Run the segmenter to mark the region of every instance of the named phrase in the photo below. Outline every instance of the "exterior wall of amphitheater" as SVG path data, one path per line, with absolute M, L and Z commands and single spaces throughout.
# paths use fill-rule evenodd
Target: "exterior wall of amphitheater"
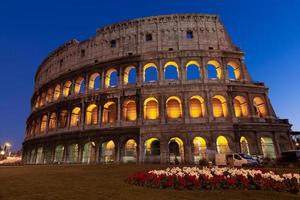
M 97 30 L 97 35 L 84 41 L 71 40 L 52 52 L 40 65 L 36 74 L 34 92 L 31 102 L 32 111 L 27 120 L 27 128 L 23 148 L 23 160 L 29 164 L 82 162 L 87 163 L 110 162 L 172 162 L 197 163 L 200 159 L 209 158 L 210 153 L 218 152 L 223 153 L 240 152 L 274 158 L 279 156 L 281 151 L 285 151 L 293 148 L 289 135 L 291 126 L 288 121 L 277 117 L 268 98 L 268 88 L 261 82 L 253 82 L 243 61 L 244 55 L 238 47 L 234 46 L 218 17 L 214 15 L 190 14 L 180 14 L 142 18 L 112 25 Z M 175 69 L 177 78 L 167 78 L 168 67 Z M 154 70 L 158 80 L 150 80 L 147 74 L 150 69 Z M 192 65 L 197 75 L 192 81 L 188 76 Z M 210 69 L 215 70 L 215 77 L 210 77 Z M 234 77 L 229 76 L 231 68 Z

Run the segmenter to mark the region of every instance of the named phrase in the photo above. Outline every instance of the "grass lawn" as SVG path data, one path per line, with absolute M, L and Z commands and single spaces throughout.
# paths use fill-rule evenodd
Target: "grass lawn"
M 237 191 L 233 190 L 203 191 L 187 191 L 189 190 L 179 191 L 168 189 L 161 190 L 128 185 L 123 180 L 129 175 L 137 171 L 164 167 L 160 165 L 101 165 L 87 166 L 75 165 L 73 166 L 32 166 L 10 167 L 0 167 L 0 200 L 91 200 L 116 200 L 120 199 L 125 200 L 160 200 L 183 199 L 191 200 L 193 199 L 202 200 L 211 199 L 215 200 L 234 199 L 260 199 L 264 200 L 271 199 L 278 200 L 283 199 L 290 200 L 300 200 L 300 195 L 293 195 L 288 193 L 284 193 L 264 191 Z M 288 170 L 283 171 L 288 172 Z

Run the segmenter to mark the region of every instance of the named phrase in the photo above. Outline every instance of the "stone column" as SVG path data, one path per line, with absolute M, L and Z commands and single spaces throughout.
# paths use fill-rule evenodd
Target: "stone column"
M 80 125 L 81 129 L 84 129 L 85 121 L 85 102 L 83 102 L 85 101 L 81 102 L 81 116 Z
M 165 124 L 166 120 L 166 116 L 167 116 L 165 112 L 166 112 L 166 102 L 165 102 L 166 100 L 164 96 L 161 96 L 157 99 L 159 99 L 159 105 L 158 103 L 159 107 L 160 118 L 161 124 Z
M 160 60 L 158 60 L 158 67 L 157 65 L 158 69 L 158 80 L 159 84 L 163 82 L 164 80 L 164 66 L 162 66 L 162 61 Z
M 143 73 L 143 67 L 140 62 L 139 62 L 136 67 L 137 67 L 137 71 L 136 69 L 137 73 L 137 84 L 138 86 L 142 85 L 144 81 L 143 78 L 144 74 Z
M 202 57 L 201 60 L 201 64 L 200 68 L 202 77 L 201 75 L 201 77 L 204 83 L 207 83 L 208 81 L 207 65 L 207 59 Z

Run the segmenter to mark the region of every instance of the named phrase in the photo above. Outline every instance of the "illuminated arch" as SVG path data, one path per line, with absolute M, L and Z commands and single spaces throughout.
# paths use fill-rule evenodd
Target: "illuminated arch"
M 228 113 L 227 104 L 226 100 L 223 96 L 219 95 L 217 95 L 212 98 L 213 115 L 213 116 L 217 118 L 222 117 L 227 117 Z
M 66 81 L 63 88 L 63 96 L 65 97 L 69 97 L 67 96 L 71 95 L 71 90 L 72 82 L 70 81 Z
M 148 119 L 153 120 L 158 118 L 159 116 L 159 107 L 157 99 L 153 97 L 149 97 L 151 98 L 147 98 L 144 102 L 144 119 Z
M 221 79 L 222 75 L 222 71 L 221 66 L 219 62 L 215 60 L 210 60 L 209 62 L 208 60 L 207 66 L 207 70 L 208 78 L 211 79 Z
M 216 143 L 217 145 L 217 149 L 218 153 L 225 154 L 230 153 L 231 151 L 229 147 L 228 140 L 227 141 L 226 137 L 222 136 L 219 136 L 217 139 Z
M 124 80 L 123 80 L 125 85 L 131 84 L 135 84 L 136 82 L 136 70 L 135 66 L 131 65 L 127 67 L 126 67 L 124 71 Z
M 263 155 L 266 158 L 275 159 L 276 157 L 275 149 L 273 140 L 271 139 L 273 138 L 267 137 L 261 137 L 261 143 Z
M 36 122 L 36 123 L 35 127 L 34 132 L 36 135 L 40 133 L 41 131 L 40 132 L 41 124 L 41 119 L 38 119 Z
M 153 82 L 158 80 L 158 68 L 156 64 L 152 63 L 146 63 L 148 64 L 144 65 L 143 70 L 143 76 L 144 82 Z
M 74 163 L 78 162 L 78 155 L 79 151 L 78 144 L 73 144 L 69 145 L 67 149 L 68 153 L 67 154 L 67 162 L 70 163 Z
M 94 73 L 90 76 L 89 81 L 89 85 L 88 83 L 89 87 L 89 90 L 99 90 L 100 88 L 100 74 L 98 73 Z
M 81 117 L 81 111 L 80 107 L 75 107 L 72 111 L 71 115 L 71 119 L 70 126 L 73 127 L 78 127 L 80 125 Z
M 233 101 L 235 114 L 236 117 L 249 117 L 248 105 L 247 101 L 244 97 L 240 96 L 236 96 Z
M 201 77 L 200 64 L 196 61 L 193 60 L 189 61 L 186 65 L 186 79 L 189 80 L 199 80 Z
M 57 125 L 57 118 L 56 113 L 52 113 L 50 116 L 49 125 L 49 130 L 53 130 L 56 129 Z
M 116 122 L 117 118 L 117 110 L 116 103 L 112 101 L 110 101 L 106 103 L 103 107 L 103 112 L 102 121 L 104 124 L 108 123 L 112 123 Z
M 112 87 L 116 87 L 118 84 L 118 73 L 116 69 L 115 68 L 111 68 L 107 70 L 105 77 L 105 87 L 107 88 Z
M 96 146 L 94 142 L 89 142 L 85 144 L 83 149 L 82 158 L 82 163 L 91 163 L 95 162 L 96 150 Z
M 195 164 L 198 164 L 200 160 L 206 158 L 206 153 L 207 145 L 205 139 L 201 137 L 195 137 L 193 141 L 194 159 Z
M 86 110 L 86 125 L 94 125 L 98 124 L 98 106 L 96 104 L 92 104 L 88 106 Z
M 35 129 L 36 123 L 34 120 L 31 124 L 30 132 L 30 136 L 34 136 L 35 132 Z
M 136 162 L 137 154 L 137 144 L 135 140 L 133 139 L 129 139 L 125 144 L 125 150 L 123 158 L 123 162 L 125 163 L 132 162 Z
M 178 80 L 179 78 L 179 67 L 177 63 L 173 61 L 171 61 L 167 62 L 164 66 L 164 76 L 165 80 Z
M 80 77 L 76 80 L 75 85 L 75 94 L 77 94 L 84 93 L 85 87 L 85 81 L 83 77 Z
M 160 156 L 160 142 L 158 138 L 150 138 L 146 140 L 144 144 L 145 150 L 145 156 Z
M 170 163 L 183 163 L 184 161 L 184 145 L 183 141 L 179 138 L 178 137 L 174 137 L 170 139 L 168 144 L 169 146 L 169 159 Z
M 41 123 L 40 132 L 42 133 L 46 132 L 47 128 L 48 119 L 47 115 L 43 115 Z
M 47 92 L 46 101 L 46 102 L 51 103 L 53 100 L 53 94 L 54 96 L 53 92 L 54 94 L 53 88 L 49 88 Z
M 243 136 L 240 138 L 240 142 L 241 152 L 242 153 L 250 155 L 249 147 L 247 139 Z
M 135 121 L 137 117 L 136 104 L 137 103 L 133 100 L 129 100 L 125 102 L 123 106 L 123 118 L 127 121 Z
M 253 100 L 253 104 L 256 111 L 257 118 L 258 117 L 267 117 L 268 113 L 265 101 L 260 97 L 255 97 Z
M 66 110 L 62 110 L 59 115 L 59 128 L 65 128 L 67 125 L 68 111 Z
M 102 143 L 101 150 L 101 162 L 109 163 L 110 162 L 114 162 L 115 160 L 115 156 L 116 152 L 115 148 L 115 143 L 111 140 L 109 141 L 108 141 L 104 143 Z
M 204 99 L 200 96 L 192 96 L 189 100 L 189 105 L 190 117 L 193 118 L 197 118 L 204 117 L 205 115 L 205 104 Z
M 47 93 L 43 92 L 40 99 L 39 105 L 40 107 L 45 105 L 46 98 L 46 94 Z
M 53 98 L 55 101 L 58 100 L 61 94 L 61 88 L 60 84 L 57 84 L 54 91 L 54 98 Z
M 182 106 L 180 98 L 179 98 L 176 96 L 172 96 L 168 98 L 166 102 L 167 116 L 172 119 L 181 118 L 182 116 Z
M 239 66 L 236 62 L 232 61 L 230 61 L 227 65 L 228 75 L 230 79 L 236 80 L 240 80 L 241 78 L 241 71 Z
M 39 95 L 36 99 L 35 104 L 35 108 L 38 108 L 39 106 L 40 101 L 40 97 Z
M 64 150 L 64 146 L 62 145 L 57 145 L 55 148 L 54 163 L 62 163 L 63 161 Z

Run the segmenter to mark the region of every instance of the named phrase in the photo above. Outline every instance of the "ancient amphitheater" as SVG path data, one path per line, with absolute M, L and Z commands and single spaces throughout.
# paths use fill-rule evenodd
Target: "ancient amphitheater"
M 155 162 L 165 163 L 169 162 L 196 163 L 214 153 L 240 152 L 272 158 L 278 157 L 281 151 L 285 151 L 293 148 L 289 136 L 291 126 L 288 121 L 277 117 L 268 98 L 268 89 L 263 83 L 252 80 L 245 65 L 243 52 L 233 44 L 218 16 L 202 14 L 176 14 L 141 18 L 115 24 L 98 29 L 95 36 L 83 41 L 71 40 L 53 51 L 40 65 L 36 73 L 34 92 L 31 101 L 32 111 L 27 120 L 27 128 L 23 148 L 23 161 L 28 164 L 66 163 Z

